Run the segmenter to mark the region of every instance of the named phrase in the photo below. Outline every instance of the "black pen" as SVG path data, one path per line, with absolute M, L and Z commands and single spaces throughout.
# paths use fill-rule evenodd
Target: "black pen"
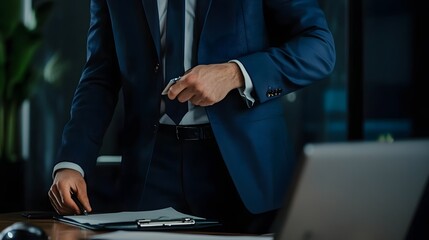
M 78 199 L 76 194 L 72 192 L 71 195 L 72 198 L 79 208 L 81 213 L 85 215 L 88 215 L 88 213 L 86 209 L 85 209 L 83 205 L 79 200 L 80 199 Z

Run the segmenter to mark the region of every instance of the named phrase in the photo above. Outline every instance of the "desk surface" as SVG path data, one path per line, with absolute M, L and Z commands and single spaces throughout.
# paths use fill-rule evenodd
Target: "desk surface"
M 25 222 L 34 225 L 43 229 L 50 238 L 50 240 L 81 240 L 88 239 L 92 236 L 97 234 L 106 233 L 101 231 L 94 231 L 60 222 L 52 219 L 29 219 L 22 216 L 22 212 L 15 213 L 0 213 L 0 232 L 7 227 L 17 222 Z M 251 236 L 251 234 L 244 234 L 216 233 L 204 232 L 204 234 L 215 235 L 229 235 L 227 236 L 238 235 L 243 236 L 247 235 Z M 202 232 L 186 232 L 189 233 L 197 234 Z
M 100 233 L 66 224 L 54 220 L 46 219 L 28 219 L 22 216 L 21 217 L 21 213 L 8 213 L 4 214 L 0 214 L 0 231 L 11 225 L 16 222 L 26 222 L 32 224 L 41 228 L 50 236 L 50 240 L 72 240 L 87 239 L 91 236 Z

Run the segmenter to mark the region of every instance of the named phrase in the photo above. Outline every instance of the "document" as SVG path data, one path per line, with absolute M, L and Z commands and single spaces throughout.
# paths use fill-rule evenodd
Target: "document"
M 124 240 L 138 240 L 145 239 L 168 240 L 274 240 L 273 235 L 248 236 L 239 236 L 217 235 L 194 234 L 178 233 L 148 232 L 123 231 L 122 231 L 117 231 L 109 233 L 92 236 L 90 239 L 97 240 L 115 240 L 119 239 Z
M 64 216 L 58 218 L 58 220 L 64 222 L 94 230 L 146 230 L 187 229 L 200 228 L 219 225 L 217 221 L 208 220 L 204 218 L 186 214 L 179 212 L 173 208 L 169 207 L 169 208 L 147 211 L 120 212 L 112 213 Z
M 127 222 L 133 222 L 139 220 L 174 220 L 178 219 L 191 218 L 197 220 L 203 220 L 205 219 L 200 217 L 184 214 L 177 211 L 174 208 L 171 207 L 162 209 L 149 211 L 123 212 L 111 213 L 97 214 L 81 215 L 63 216 L 64 219 L 71 220 L 83 224 L 97 225 L 102 224 L 112 223 Z

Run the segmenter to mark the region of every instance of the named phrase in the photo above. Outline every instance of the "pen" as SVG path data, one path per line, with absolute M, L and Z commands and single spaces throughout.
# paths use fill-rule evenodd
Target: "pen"
M 72 192 L 71 195 L 72 198 L 79 208 L 82 214 L 87 215 L 88 215 L 88 212 L 87 211 L 77 197 L 77 195 L 76 194 Z
M 181 79 L 181 76 L 171 79 L 162 92 L 161 95 L 167 95 L 170 87 L 175 84 L 175 83 Z

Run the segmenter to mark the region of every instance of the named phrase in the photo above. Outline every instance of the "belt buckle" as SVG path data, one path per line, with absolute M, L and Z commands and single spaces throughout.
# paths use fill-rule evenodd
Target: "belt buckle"
M 200 130 L 198 133 L 198 136 L 194 135 L 192 136 L 194 137 L 186 136 L 183 138 L 181 138 L 180 133 L 179 129 L 180 130 L 181 129 L 185 130 L 186 129 L 192 129 L 192 127 L 181 126 L 177 126 L 175 127 L 176 133 L 176 139 L 179 140 L 192 140 L 190 141 L 195 140 L 193 141 L 198 140 L 202 139 L 201 138 L 201 134 Z M 197 129 L 199 130 L 201 129 Z

